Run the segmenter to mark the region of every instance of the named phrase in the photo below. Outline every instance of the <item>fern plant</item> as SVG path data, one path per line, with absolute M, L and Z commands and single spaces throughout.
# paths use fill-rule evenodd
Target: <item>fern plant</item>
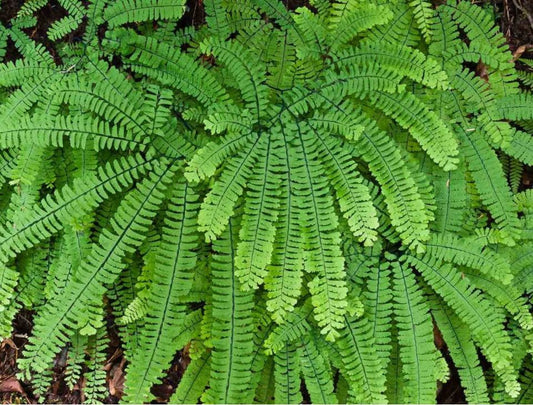
M 0 66 L 0 177 L 2 181 L 0 228 L 0 325 L 3 338 L 10 335 L 14 316 L 22 307 L 34 310 L 34 328 L 19 363 L 20 377 L 32 382 L 44 401 L 54 355 L 67 350 L 67 379 L 71 385 L 83 377 L 88 403 L 105 398 L 106 323 L 117 325 L 127 364 L 124 403 L 151 402 L 151 387 L 160 381 L 176 353 L 186 347 L 192 359 L 170 400 L 174 403 L 240 403 L 301 402 L 307 394 L 312 403 L 435 403 L 438 381 L 445 382 L 453 361 L 469 403 L 526 401 L 530 398 L 532 317 L 530 312 L 533 193 L 519 189 L 522 167 L 533 163 L 533 110 L 527 75 L 519 74 L 489 12 L 471 3 L 450 1 L 434 9 L 428 2 L 318 0 L 292 11 L 276 0 L 204 0 L 205 24 L 193 27 L 182 23 L 184 0 L 99 0 L 86 3 L 62 1 L 68 15 L 50 27 L 51 40 L 82 30 L 80 42 L 56 41 L 53 54 L 21 30 L 36 23 L 31 14 L 47 3 L 35 0 L 24 5 L 10 27 L 1 27 L 0 49 L 6 49 L 8 36 L 22 57 Z M 435 329 L 441 332 L 447 348 L 434 345 Z M 476 64 L 486 70 L 486 78 L 475 74 Z

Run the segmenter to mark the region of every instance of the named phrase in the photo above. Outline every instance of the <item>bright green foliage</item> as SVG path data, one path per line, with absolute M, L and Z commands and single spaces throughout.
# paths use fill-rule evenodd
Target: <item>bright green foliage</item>
M 59 352 L 67 359 L 65 382 L 71 387 L 84 382 L 85 401 L 93 403 L 106 398 L 107 326 L 118 331 L 126 364 L 123 403 L 148 403 L 155 399 L 150 388 L 161 382 L 177 353 L 191 359 L 169 402 L 176 403 L 385 403 L 435 403 L 438 387 L 456 369 L 468 402 L 531 402 L 533 374 L 530 295 L 533 289 L 533 192 L 522 189 L 521 175 L 533 161 L 533 102 L 530 73 L 517 73 L 504 40 L 488 10 L 466 1 L 433 2 L 417 0 L 313 0 L 294 11 L 278 0 L 204 0 L 198 15 L 184 0 L 140 0 L 98 1 L 58 0 L 65 16 L 51 24 L 45 45 L 26 34 L 36 27 L 36 14 L 50 3 L 42 0 L 27 0 L 7 26 L 0 27 L 0 333 L 9 338 L 16 313 L 24 309 L 34 312 L 34 327 L 17 365 L 42 402 L 54 376 L 50 368 Z M 489 80 L 477 75 L 474 66 L 481 61 Z M 446 345 L 435 345 L 435 335 L 441 336 Z

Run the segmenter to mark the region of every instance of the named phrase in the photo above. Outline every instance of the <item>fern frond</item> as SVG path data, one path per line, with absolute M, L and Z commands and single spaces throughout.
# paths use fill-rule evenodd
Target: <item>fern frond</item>
M 321 403 L 326 404 L 335 402 L 335 397 L 333 393 L 333 383 L 330 369 L 326 358 L 319 351 L 315 342 L 316 336 L 312 333 L 302 336 L 297 344 L 303 378 L 310 396 L 313 403 Z
M 509 144 L 503 145 L 501 146 L 502 151 L 522 163 L 529 165 L 533 165 L 533 141 L 532 137 L 529 133 L 522 131 L 516 130 Z
M 399 353 L 402 366 L 402 371 L 405 377 L 404 388 L 405 401 L 419 403 L 435 403 L 435 396 L 436 380 L 434 376 L 434 361 L 436 357 L 436 351 L 433 341 L 433 328 L 428 313 L 429 309 L 425 303 L 421 292 L 417 286 L 414 276 L 406 266 L 393 261 L 392 265 L 393 281 L 393 305 L 394 317 L 398 330 L 398 338 L 400 345 Z
M 36 207 L 33 212 L 28 214 L 17 228 L 3 231 L 4 238 L 0 239 L 1 250 L 3 257 L 9 257 L 27 248 L 59 231 L 63 227 L 62 223 L 67 223 L 74 217 L 94 209 L 98 203 L 109 195 L 117 192 L 122 188 L 130 185 L 152 167 L 152 162 L 143 160 L 140 156 L 134 156 L 109 163 L 90 181 L 75 181 L 72 187 L 67 185 L 53 195 L 48 197 L 43 200 L 40 207 Z
M 123 200 L 111 223 L 111 230 L 107 229 L 100 236 L 99 244 L 95 246 L 77 273 L 77 277 L 69 282 L 64 295 L 44 310 L 37 322 L 24 359 L 20 367 L 26 375 L 34 371 L 42 371 L 48 367 L 48 363 L 57 349 L 69 339 L 75 329 L 79 328 L 82 334 L 94 334 L 96 327 L 101 327 L 101 307 L 98 302 L 105 291 L 104 284 L 112 282 L 125 265 L 122 261 L 124 255 L 142 242 L 143 236 L 162 201 L 164 191 L 173 174 L 170 166 L 158 166 L 151 175 Z
M 144 149 L 146 141 L 141 141 L 140 136 L 131 133 L 122 127 L 112 126 L 108 122 L 82 115 L 67 117 L 58 116 L 53 123 L 47 116 L 34 116 L 15 120 L 3 120 L 0 129 L 0 146 L 4 148 L 19 146 L 31 142 L 43 146 L 63 147 L 66 138 L 72 147 L 85 149 L 88 145 L 96 151 L 107 149 L 127 150 Z
M 468 239 L 459 238 L 449 234 L 443 234 L 439 235 L 434 235 L 427 243 L 427 254 L 434 258 L 443 260 L 457 265 L 470 267 L 479 271 L 488 276 L 505 284 L 509 284 L 512 278 L 511 270 L 508 261 L 501 255 L 487 248 Z
M 284 141 L 282 162 L 285 166 L 281 169 L 287 173 L 287 178 L 280 183 L 280 193 L 279 198 L 280 204 L 276 234 L 272 255 L 271 263 L 268 267 L 268 274 L 265 280 L 265 285 L 268 299 L 266 305 L 271 314 L 272 319 L 279 324 L 283 323 L 288 313 L 293 310 L 301 293 L 302 283 L 302 275 L 304 267 L 301 236 L 299 223 L 300 215 L 300 209 L 294 196 L 291 168 L 289 164 L 289 147 Z
M 340 67 L 346 67 L 355 63 L 365 65 L 379 63 L 382 67 L 392 71 L 399 72 L 403 75 L 428 87 L 445 89 L 449 85 L 447 75 L 438 64 L 436 60 L 426 56 L 421 52 L 415 49 L 397 44 L 375 43 L 370 41 L 366 41 L 357 47 L 351 48 L 338 53 L 334 59 L 334 63 Z
M 366 245 L 371 245 L 377 238 L 376 228 L 378 227 L 378 223 L 377 214 L 375 208 L 372 204 L 369 190 L 363 183 L 361 178 L 356 175 L 357 171 L 351 156 L 345 152 L 349 147 L 349 145 L 344 145 L 333 138 L 323 138 L 318 131 L 314 131 L 320 142 L 319 146 L 320 155 L 322 159 L 331 183 L 336 192 L 337 198 L 342 212 L 347 221 L 353 234 L 358 240 Z
M 462 144 L 467 161 L 468 167 L 476 184 L 476 187 L 484 204 L 487 206 L 497 225 L 500 230 L 506 233 L 511 240 L 517 235 L 518 223 L 516 212 L 516 208 L 513 203 L 511 198 L 511 194 L 508 186 L 505 182 L 503 171 L 495 153 L 490 148 L 486 141 L 474 132 L 467 133 L 464 129 L 457 127 L 457 133 Z
M 383 25 L 390 21 L 392 17 L 392 12 L 390 8 L 384 5 L 375 5 L 371 3 L 367 3 L 364 7 L 355 7 L 343 14 L 342 18 L 329 33 L 331 37 L 330 44 L 331 48 L 335 50 L 350 42 L 350 40 L 362 32 L 372 28 L 377 25 Z
M 199 230 L 205 234 L 206 241 L 213 241 L 223 232 L 226 227 L 230 217 L 233 213 L 233 209 L 239 197 L 242 193 L 245 183 L 250 177 L 252 173 L 252 169 L 258 157 L 265 148 L 265 138 L 256 137 L 251 147 L 240 152 L 237 156 L 230 159 L 218 180 L 207 195 L 202 204 L 198 219 L 199 226 Z
M 467 197 L 467 190 L 465 167 L 464 163 L 460 162 L 457 169 L 449 172 L 443 172 L 437 168 L 433 171 L 435 178 L 433 182 L 433 186 L 435 191 L 435 200 L 436 204 L 435 219 L 432 225 L 435 231 L 442 232 L 452 232 L 457 233 L 461 231 L 464 224 L 464 219 L 466 215 Z
M 380 358 L 383 367 L 388 366 L 391 348 L 391 322 L 393 305 L 391 287 L 391 272 L 387 263 L 382 264 L 369 267 L 368 275 L 365 280 L 367 290 L 363 292 L 363 301 L 365 308 L 365 314 L 369 319 L 371 326 L 371 334 L 375 340 L 376 356 Z
M 198 316 L 194 317 L 192 313 L 185 318 L 185 308 L 179 304 L 179 297 L 187 294 L 192 286 L 192 271 L 196 263 L 196 251 L 199 237 L 196 232 L 197 195 L 182 181 L 173 187 L 167 210 L 161 245 L 157 255 L 157 263 L 153 277 L 158 282 L 151 285 L 150 293 L 145 299 L 147 321 L 141 330 L 140 343 L 143 350 L 136 351 L 130 360 L 124 400 L 132 402 L 144 402 L 148 400 L 150 387 L 161 377 L 163 370 L 167 369 L 176 351 L 194 337 L 193 321 L 199 323 Z
M 520 120 L 528 120 L 533 119 L 533 97 L 528 92 L 516 95 L 512 95 L 505 97 L 498 98 L 496 102 L 495 101 L 496 109 L 495 118 L 501 120 L 505 119 L 517 121 Z
M 296 350 L 295 344 L 286 343 L 282 350 L 276 353 L 274 358 L 275 364 L 274 368 L 275 384 L 275 397 L 277 401 L 289 404 L 297 404 L 302 402 L 301 385 L 300 375 L 301 371 L 300 366 L 299 351 Z
M 467 270 L 463 272 L 473 284 L 490 295 L 510 312 L 523 329 L 528 330 L 533 329 L 533 320 L 527 300 L 522 295 L 521 291 L 510 285 L 503 286 L 496 282 L 487 275 Z
M 414 17 L 415 17 L 418 27 L 422 33 L 427 43 L 429 43 L 431 39 L 431 31 L 430 27 L 435 19 L 435 13 L 432 7 L 431 3 L 423 0 L 413 0 L 409 2 L 409 6 L 412 8 Z
M 185 10 L 185 0 L 120 0 L 107 7 L 104 13 L 104 18 L 111 28 L 128 23 L 148 21 L 152 20 L 169 19 L 178 20 L 183 14 Z
M 450 130 L 445 126 L 443 122 L 420 101 L 414 96 L 409 93 L 405 93 L 400 96 L 382 92 L 375 92 L 371 98 L 373 104 L 387 114 L 392 116 L 402 127 L 406 128 L 433 160 L 446 171 L 456 168 L 458 161 L 457 157 L 458 153 L 458 145 L 457 141 Z
M 258 285 L 262 284 L 267 273 L 267 267 L 270 263 L 274 244 L 279 204 L 278 200 L 280 179 L 278 175 L 283 168 L 279 163 L 279 157 L 275 156 L 276 151 L 283 147 L 279 138 L 272 134 L 267 145 L 261 152 L 256 165 L 257 169 L 248 182 L 244 205 L 244 213 L 242 218 L 236 257 L 235 256 L 236 275 L 240 280 L 243 289 L 255 289 Z
M 350 395 L 352 395 L 358 403 L 381 403 L 385 401 L 385 397 L 383 393 L 385 390 L 385 372 L 382 361 L 375 348 L 377 334 L 373 333 L 372 323 L 364 316 L 358 319 L 346 316 L 346 327 L 342 332 L 342 336 L 338 339 L 338 343 L 346 371 L 344 376 L 349 384 Z
M 251 377 L 250 371 L 253 349 L 253 320 L 252 316 L 253 298 L 253 291 L 242 291 L 238 280 L 235 274 L 235 259 L 236 231 L 235 226 L 230 219 L 228 226 L 221 237 L 213 242 L 213 248 L 216 253 L 211 264 L 213 304 L 213 311 L 212 338 L 213 346 L 209 384 L 209 388 L 202 397 L 203 402 L 216 403 L 220 402 L 227 403 L 241 402 L 246 396 Z
M 488 301 L 477 291 L 470 286 L 451 265 L 438 265 L 435 259 L 425 257 L 421 259 L 410 256 L 405 256 L 406 263 L 414 266 L 422 275 L 430 285 L 458 315 L 460 319 L 468 324 L 474 338 L 505 383 L 507 392 L 511 395 L 517 396 L 519 387 L 516 380 L 516 376 L 510 362 L 511 358 L 509 337 L 503 326 L 499 314 L 493 311 Z
M 436 321 L 438 327 L 444 338 L 453 360 L 454 364 L 458 369 L 459 376 L 462 384 L 465 388 L 465 393 L 467 401 L 473 403 L 485 403 L 489 402 L 487 386 L 476 350 L 471 336 L 466 325 L 440 300 L 433 299 L 430 301 L 431 307 L 431 312 Z
M 213 39 L 200 44 L 201 51 L 208 55 L 212 54 L 225 65 L 236 81 L 246 106 L 251 112 L 258 122 L 264 112 L 267 102 L 268 87 L 264 85 L 266 78 L 266 67 L 261 65 L 257 59 L 253 61 L 253 55 L 238 43 L 232 42 L 225 42 Z
M 85 401 L 83 402 L 90 404 L 101 403 L 105 396 L 107 391 L 106 382 L 107 373 L 104 367 L 106 359 L 106 350 L 108 343 L 105 328 L 100 328 L 95 335 L 89 337 L 87 349 L 89 356 L 87 363 L 88 369 L 84 374 L 84 377 L 86 382 L 84 387 Z
M 206 386 L 208 383 L 210 372 L 211 352 L 207 351 L 203 351 L 198 357 L 192 359 L 181 379 L 175 392 L 170 398 L 169 403 L 197 403 Z
M 310 332 L 311 326 L 308 319 L 312 313 L 312 305 L 308 299 L 302 306 L 296 309 L 288 315 L 284 323 L 274 328 L 265 341 L 264 345 L 268 354 L 276 353 L 284 348 L 287 342 L 293 343 L 306 334 Z
M 428 225 L 429 219 L 424 209 L 424 204 L 413 180 L 410 176 L 395 143 L 384 133 L 376 128 L 375 125 L 369 124 L 363 133 L 360 143 L 362 153 L 361 158 L 367 162 L 371 171 L 381 186 L 381 191 L 384 195 L 391 222 L 405 243 L 420 250 L 421 242 L 429 237 Z
M 339 246 L 340 240 L 340 234 L 335 229 L 338 223 L 336 215 L 332 210 L 333 203 L 332 199 L 327 193 L 327 182 L 324 177 L 322 168 L 317 163 L 317 141 L 309 129 L 297 124 L 295 129 L 296 154 L 297 158 L 291 171 L 295 184 L 295 197 L 300 199 L 299 203 L 302 210 L 302 230 L 307 249 L 304 253 L 304 264 L 307 271 L 313 273 L 318 273 L 308 285 L 312 295 L 313 304 L 316 308 L 315 318 L 328 340 L 333 340 L 338 334 L 337 329 L 342 327 L 344 314 L 346 310 L 346 292 L 345 275 L 343 270 L 344 262 Z

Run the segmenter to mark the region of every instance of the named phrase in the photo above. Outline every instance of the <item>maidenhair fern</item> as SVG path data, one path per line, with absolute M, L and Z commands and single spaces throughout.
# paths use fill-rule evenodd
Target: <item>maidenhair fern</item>
M 186 348 L 191 360 L 169 401 L 179 403 L 221 403 L 282 402 L 435 403 L 438 383 L 448 379 L 448 365 L 457 370 L 468 402 L 528 401 L 532 397 L 531 316 L 529 297 L 533 289 L 533 192 L 519 188 L 522 169 L 533 162 L 533 108 L 529 74 L 517 72 L 503 38 L 485 9 L 466 1 L 450 1 L 437 7 L 426 1 L 390 1 L 314 0 L 292 11 L 279 0 L 204 0 L 205 23 L 187 26 L 184 0 L 58 1 L 67 14 L 47 29 L 53 50 L 33 40 L 24 30 L 37 24 L 34 15 L 47 1 L 25 2 L 8 27 L 0 26 L 0 57 L 16 54 L 0 66 L 0 329 L 4 338 L 11 336 L 13 319 L 22 308 L 34 311 L 34 328 L 18 362 L 20 377 L 33 384 L 43 400 L 55 355 L 66 353 L 66 384 L 83 386 L 87 403 L 105 399 L 107 328 L 112 322 L 118 331 L 127 365 L 123 402 L 142 403 L 155 399 L 150 387 L 160 382 L 176 353 Z M 440 333 L 447 346 L 435 346 L 434 333 Z M 476 63 L 487 72 L 483 77 L 476 74 Z

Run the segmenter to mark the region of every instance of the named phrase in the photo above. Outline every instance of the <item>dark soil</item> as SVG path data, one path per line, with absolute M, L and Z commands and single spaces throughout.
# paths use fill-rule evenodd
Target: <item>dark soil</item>
M 4 340 L 0 345 L 0 402 L 5 403 L 34 403 L 43 398 L 36 397 L 29 386 L 17 378 L 16 359 L 20 356 L 32 328 L 32 313 L 23 310 L 14 320 L 14 332 L 12 338 Z M 512 52 L 518 57 L 533 58 L 533 0 L 485 0 L 480 2 L 494 7 L 498 21 Z M 111 341 L 105 366 L 108 375 L 107 379 L 111 394 L 105 399 L 103 403 L 115 403 L 121 398 L 124 380 L 124 371 L 126 364 L 120 346 L 120 340 L 111 325 L 108 330 Z M 64 360 L 60 354 L 54 363 L 52 385 L 44 399 L 46 403 L 79 403 L 83 401 L 82 382 L 72 390 L 68 389 L 63 380 L 65 368 Z M 52 23 L 67 14 L 56 0 L 50 0 L 47 5 L 36 13 L 37 26 L 26 31 L 31 37 L 45 46 L 55 56 L 53 43 L 47 39 L 46 32 Z M 161 384 L 155 386 L 152 391 L 158 399 L 153 403 L 166 403 L 175 389 L 189 361 L 187 350 L 176 355 L 168 372 Z M 438 403 L 465 403 L 465 397 L 459 381 L 457 370 L 452 369 L 449 381 L 438 386 Z M 8 27 L 23 3 L 23 0 L 0 0 L 0 23 Z M 204 20 L 205 14 L 203 9 L 202 0 L 188 0 L 188 12 L 184 16 L 183 25 L 199 24 Z M 293 9 L 308 4 L 308 0 L 286 0 L 287 7 Z M 11 42 L 8 46 L 7 59 L 13 60 L 21 56 Z M 435 331 L 435 342 L 447 357 L 447 351 L 438 331 Z M 533 180 L 533 170 L 526 170 L 524 177 L 524 185 L 529 187 Z M 77 40 L 78 33 L 72 33 L 68 40 Z

